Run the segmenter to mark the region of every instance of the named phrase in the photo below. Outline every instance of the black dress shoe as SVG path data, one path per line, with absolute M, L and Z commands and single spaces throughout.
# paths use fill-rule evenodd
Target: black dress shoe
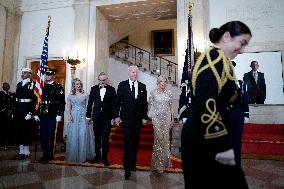
M 124 174 L 125 180 L 129 180 L 130 176 L 131 176 L 131 172 L 126 170 L 125 171 L 125 176 Z
M 32 156 L 29 154 L 25 155 L 23 155 L 22 159 L 25 160 L 23 159 L 28 159 Z
M 52 160 L 54 159 L 52 157 L 48 157 L 44 156 L 40 158 L 39 161 L 41 163 L 47 163 Z
M 101 162 L 106 166 L 110 166 L 110 164 L 108 160 L 103 161 Z
M 39 161 L 40 163 L 44 163 L 47 162 L 47 158 L 44 156 L 40 158 Z
M 21 160 L 25 159 L 25 155 L 23 154 L 18 154 L 12 159 L 15 160 Z
M 93 163 L 99 163 L 101 160 L 101 158 L 97 156 L 96 155 L 92 162 Z

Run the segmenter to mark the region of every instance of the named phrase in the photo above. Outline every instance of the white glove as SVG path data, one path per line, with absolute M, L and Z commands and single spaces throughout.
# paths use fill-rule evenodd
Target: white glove
M 56 122 L 60 122 L 62 118 L 62 116 L 57 115 L 56 118 Z
M 34 117 L 35 121 L 40 121 L 40 119 L 36 114 Z
M 186 122 L 187 118 L 182 118 L 182 123 L 184 124 Z
M 215 159 L 217 161 L 222 164 L 227 165 L 235 166 L 233 165 L 237 164 L 235 162 L 235 157 L 233 149 L 229 149 L 229 150 L 222 152 L 216 154 Z
M 32 118 L 31 114 L 27 114 L 25 117 L 25 120 L 30 120 Z
M 249 119 L 248 117 L 244 117 L 244 122 L 247 123 L 248 123 Z

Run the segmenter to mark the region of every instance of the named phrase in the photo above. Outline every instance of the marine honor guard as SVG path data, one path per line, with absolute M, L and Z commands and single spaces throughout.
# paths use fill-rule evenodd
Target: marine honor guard
M 19 146 L 19 153 L 15 156 L 14 160 L 21 160 L 26 159 L 30 157 L 30 152 L 29 147 L 32 143 L 32 130 L 33 132 L 32 126 L 33 128 L 32 116 L 35 110 L 36 98 L 35 94 L 34 96 L 34 91 L 35 83 L 31 78 L 32 72 L 30 68 L 23 68 L 21 78 L 23 79 L 17 84 L 16 93 L 16 99 L 15 114 L 16 126 L 15 124 L 16 132 L 16 142 Z
M 54 81 L 56 73 L 56 70 L 54 69 L 47 68 L 46 75 L 46 82 L 42 94 L 42 102 L 40 107 L 39 116 L 35 116 L 35 120 L 40 120 L 40 135 L 41 145 L 43 153 L 43 157 L 39 160 L 42 162 L 46 162 L 52 160 L 54 155 L 54 148 L 56 136 L 56 126 L 59 121 L 61 121 L 65 108 L 65 97 L 64 90 L 61 84 L 57 83 Z

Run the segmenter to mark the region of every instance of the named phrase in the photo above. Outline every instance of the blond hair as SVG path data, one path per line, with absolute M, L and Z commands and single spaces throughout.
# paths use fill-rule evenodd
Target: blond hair
M 76 78 L 72 80 L 71 94 L 74 95 L 76 94 L 75 84 L 78 80 L 80 82 L 81 88 L 79 92 L 82 93 L 84 93 L 83 87 L 83 83 L 82 82 L 79 78 Z
M 160 75 L 157 79 L 157 85 L 162 81 L 164 80 L 167 84 L 168 80 L 168 78 L 164 75 Z

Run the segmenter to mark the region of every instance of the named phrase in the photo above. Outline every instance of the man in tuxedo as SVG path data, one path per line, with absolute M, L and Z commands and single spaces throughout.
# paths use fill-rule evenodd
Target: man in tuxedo
M 99 84 L 92 87 L 90 93 L 87 107 L 86 118 L 88 122 L 90 121 L 92 116 L 95 140 L 95 151 L 96 155 L 93 161 L 95 163 L 99 163 L 102 159 L 102 163 L 106 166 L 110 165 L 108 160 L 109 144 L 109 140 L 111 129 L 111 125 L 114 121 L 115 115 L 115 103 L 116 93 L 115 88 L 107 84 L 108 82 L 108 77 L 103 71 L 98 75 Z M 92 115 L 91 114 L 92 111 Z
M 129 179 L 131 175 L 131 171 L 135 171 L 136 169 L 137 154 L 139 145 L 140 132 L 142 124 L 146 124 L 147 118 L 147 94 L 146 85 L 138 81 L 137 82 L 138 72 L 138 66 L 130 66 L 128 69 L 129 79 L 119 83 L 117 91 L 117 107 L 115 123 L 117 125 L 121 124 L 122 128 L 123 126 L 124 142 L 125 146 L 124 153 L 123 163 L 125 171 L 125 179 Z
M 260 72 L 257 71 L 259 67 L 259 65 L 257 61 L 252 61 L 250 66 L 252 69 L 251 71 L 244 74 L 243 80 L 246 88 L 247 94 L 248 103 L 251 104 L 264 104 L 264 102 L 266 98 L 266 85 L 264 75 L 264 73 Z

